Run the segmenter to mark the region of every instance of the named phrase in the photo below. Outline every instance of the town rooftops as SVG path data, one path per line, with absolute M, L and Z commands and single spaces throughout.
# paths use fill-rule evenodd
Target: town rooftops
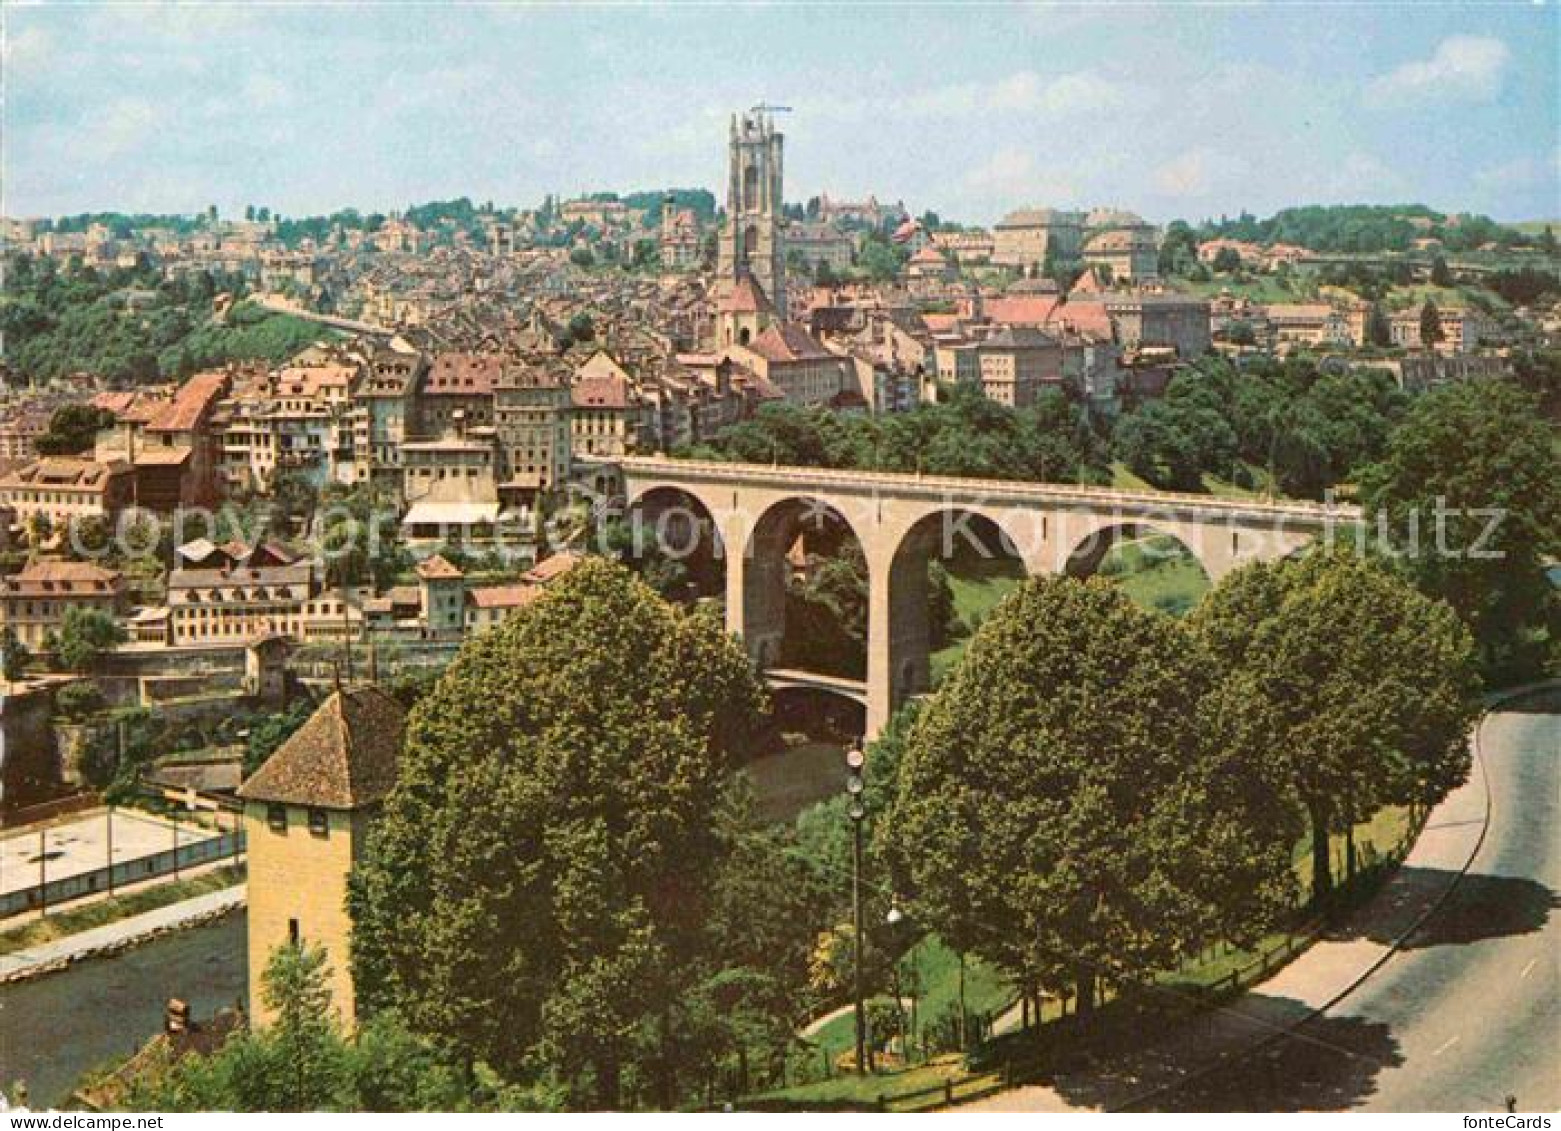
M 800 326 L 790 323 L 772 325 L 759 334 L 746 348 L 770 362 L 791 362 L 824 359 L 831 359 L 835 357 Z
M 1049 208 L 1035 208 L 1012 211 L 994 226 L 998 229 L 1008 229 L 1055 226 L 1063 225 L 1080 226 L 1083 218 L 1078 215 Z
M 145 425 L 148 432 L 188 432 L 195 429 L 220 397 L 226 393 L 229 381 L 224 373 L 210 372 L 195 375 L 185 382 L 174 397 Z
M 4 582 L 6 594 L 24 596 L 80 594 L 92 593 L 111 594 L 119 585 L 122 576 L 117 572 L 84 562 L 52 561 L 38 561 L 30 564 Z
M 405 724 L 405 711 L 395 698 L 373 686 L 334 692 L 308 720 L 237 791 L 243 800 L 352 811 L 380 803 L 395 785 L 398 756 Z
M 61 489 L 101 490 L 113 476 L 130 472 L 132 466 L 121 460 L 102 462 L 79 457 L 51 456 L 30 463 L 15 470 L 5 481 L 8 485 L 42 487 Z
M 995 323 L 1018 325 L 1041 326 L 1051 318 L 1061 299 L 1057 295 L 1034 297 L 1004 297 L 991 299 L 986 302 L 984 312 Z
M 1032 327 L 1005 326 L 980 343 L 980 348 L 1007 349 L 1021 349 L 1049 347 L 1057 344 L 1055 338 Z
M 534 585 L 545 585 L 570 571 L 583 561 L 583 555 L 572 551 L 564 551 L 552 555 L 539 562 L 521 577 L 524 582 Z
M 571 388 L 571 397 L 573 405 L 578 408 L 605 408 L 622 409 L 629 405 L 629 383 L 625 378 L 618 376 L 594 376 L 581 379 Z
M 521 583 L 479 587 L 469 590 L 467 594 L 468 602 L 475 607 L 482 609 L 512 609 L 528 605 L 541 597 L 544 591 L 540 585 Z
M 434 360 L 423 386 L 424 395 L 444 395 L 483 396 L 491 395 L 494 385 L 501 379 L 504 369 L 503 358 L 496 354 L 456 353 L 440 353 Z

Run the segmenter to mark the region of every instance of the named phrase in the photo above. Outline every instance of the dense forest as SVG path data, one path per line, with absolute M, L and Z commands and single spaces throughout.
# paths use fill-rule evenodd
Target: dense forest
M 240 300 L 220 322 L 212 317 L 212 300 L 221 293 L 242 297 L 248 290 L 243 276 L 195 272 L 166 281 L 148 267 L 102 271 L 89 267 L 60 269 L 53 259 L 22 257 L 11 260 L 5 295 L 0 296 L 0 332 L 5 335 L 7 363 L 24 377 L 42 381 L 85 371 L 117 384 L 136 384 L 187 376 L 201 368 L 241 359 L 283 360 L 330 332 L 307 320 L 270 312 Z

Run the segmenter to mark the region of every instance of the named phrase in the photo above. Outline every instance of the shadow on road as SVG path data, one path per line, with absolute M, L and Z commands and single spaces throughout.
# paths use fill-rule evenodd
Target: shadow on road
M 1427 923 L 1404 942 L 1402 949 L 1420 949 L 1443 945 L 1462 945 L 1488 939 L 1532 933 L 1543 929 L 1552 912 L 1561 906 L 1561 896 L 1542 884 L 1528 878 L 1470 874 L 1462 877 L 1441 909 Z M 1428 903 L 1455 878 L 1446 870 L 1407 866 L 1400 869 L 1393 882 L 1373 903 L 1367 913 L 1355 915 L 1329 932 L 1328 937 L 1339 942 L 1362 938 L 1388 945 L 1412 928 Z
M 1359 1019 L 1321 1017 L 1272 1042 L 1260 1052 L 1219 1067 L 1170 1092 L 1155 1096 L 1134 1110 L 1158 1111 L 1267 1112 L 1335 1111 L 1349 1108 L 1374 1094 L 1379 1073 L 1404 1063 L 1397 1040 L 1386 1024 Z
M 1535 690 L 1499 704 L 1494 710 L 1498 713 L 1529 714 L 1561 714 L 1561 687 L 1547 687 Z

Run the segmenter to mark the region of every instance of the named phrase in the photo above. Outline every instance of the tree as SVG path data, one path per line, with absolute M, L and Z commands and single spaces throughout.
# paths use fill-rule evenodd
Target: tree
M 327 1105 L 340 1084 L 340 1068 L 333 1039 L 338 1035 L 331 1004 L 327 959 L 323 947 L 285 944 L 271 953 L 263 974 L 262 993 L 266 1005 L 273 1015 L 271 1034 L 279 1061 L 277 1111 L 314 1111 Z
M 277 1018 L 267 1029 L 235 1033 L 217 1050 L 144 1067 L 130 1082 L 122 1107 L 134 1111 L 375 1111 L 526 1110 L 557 1105 L 533 1102 L 538 1096 L 510 1088 L 482 1065 L 465 1072 L 446 1052 L 409 1032 L 394 1013 L 381 1014 L 362 1024 L 350 1040 L 340 1030 L 330 1004 L 324 951 L 317 947 L 283 946 L 272 952 L 262 976 L 262 993 Z
M 567 330 L 570 341 L 577 343 L 591 342 L 595 337 L 595 330 L 594 321 L 589 313 L 585 311 L 579 311 L 571 316 L 567 325 Z
M 1261 759 L 1239 759 L 1204 740 L 1199 719 L 1212 667 L 1199 642 L 1175 620 L 1140 609 L 1106 581 L 1047 578 L 1027 581 L 1004 601 L 979 630 L 963 662 L 924 708 L 910 735 L 888 824 L 903 890 L 910 891 L 913 914 L 959 951 L 978 955 L 1006 970 L 1023 992 L 1074 992 L 1083 1016 L 1093 1008 L 1098 978 L 1138 984 L 1214 938 L 1249 938 L 1271 921 L 1288 894 L 1292 820 Z
M 1290 793 L 1307 816 L 1311 830 L 1314 894 L 1320 900 L 1331 888 L 1329 833 L 1349 830 L 1387 803 L 1432 805 L 1465 779 L 1470 764 L 1466 735 L 1479 707 L 1471 639 L 1448 605 L 1423 596 L 1382 563 L 1348 549 L 1316 550 L 1301 559 L 1249 565 L 1221 581 L 1190 615 L 1189 625 L 1216 659 L 1222 678 L 1211 711 L 1218 742 L 1242 759 L 1265 759 L 1285 776 Z
M 1216 273 L 1233 274 L 1240 271 L 1243 265 L 1240 255 L 1233 247 L 1220 247 L 1216 253 L 1211 265 Z
M 1444 339 L 1445 335 L 1441 325 L 1440 313 L 1434 302 L 1428 299 L 1421 308 L 1419 323 L 1420 340 L 1425 348 L 1429 349 Z
M 1432 260 L 1430 271 L 1430 281 L 1432 285 L 1441 288 L 1451 288 L 1454 284 L 1452 276 L 1445 259 L 1440 255 L 1435 255 Z
M 595 256 L 590 248 L 581 246 L 574 249 L 570 252 L 570 262 L 576 266 L 583 268 L 589 268 L 595 265 Z
M 438 684 L 412 710 L 398 779 L 351 881 L 352 963 L 360 998 L 369 1012 L 393 1007 L 419 1032 L 511 1076 L 544 1070 L 564 1082 L 577 1102 L 617 1106 L 626 1069 L 669 1095 L 677 1077 L 675 1005 L 710 965 L 705 920 L 711 886 L 726 851 L 714 817 L 738 758 L 752 749 L 765 710 L 763 693 L 745 653 L 716 620 L 669 606 L 621 566 L 593 557 L 553 584 L 541 599 L 465 644 Z
M 40 454 L 51 455 L 80 453 L 91 448 L 99 431 L 113 426 L 115 418 L 111 412 L 86 404 L 71 404 L 60 407 L 52 414 L 48 430 L 36 438 L 35 444 Z
M 1197 255 L 1199 242 L 1193 230 L 1185 221 L 1175 220 L 1168 225 L 1159 252 L 1159 272 L 1163 275 L 1185 275 L 1190 268 L 1198 263 Z
M 125 630 L 112 615 L 101 610 L 77 607 L 68 610 L 63 620 L 55 649 L 58 660 L 67 669 L 78 672 L 89 671 L 103 652 L 110 650 L 126 640 Z
M 1256 334 L 1251 323 L 1244 320 L 1239 320 L 1230 324 L 1226 333 L 1226 337 L 1231 344 L 1246 347 L 1256 345 Z
M 1554 653 L 1561 638 L 1561 603 L 1546 574 L 1546 562 L 1561 554 L 1561 459 L 1553 442 L 1553 429 L 1530 394 L 1505 381 L 1454 384 L 1420 397 L 1388 441 L 1384 457 L 1361 476 L 1369 526 L 1424 592 L 1445 599 L 1474 634 L 1486 679 L 1497 684 L 1537 678 L 1559 659 Z
M 13 628 L 7 627 L 0 634 L 0 676 L 10 685 L 25 678 L 26 670 L 32 659 L 31 651 L 20 641 Z
M 258 717 L 249 727 L 244 758 L 244 776 L 248 777 L 257 771 L 282 744 L 308 720 L 315 708 L 315 704 L 307 698 L 301 698 L 285 710 Z

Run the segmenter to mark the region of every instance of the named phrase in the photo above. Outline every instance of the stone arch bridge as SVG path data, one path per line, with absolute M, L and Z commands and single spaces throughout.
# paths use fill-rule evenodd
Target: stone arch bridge
M 929 687 L 928 559 L 948 554 L 967 540 L 980 552 L 993 527 L 1001 533 L 1003 555 L 1017 557 L 1029 574 L 1091 572 L 1118 539 L 1148 531 L 1171 535 L 1187 547 L 1213 582 L 1246 562 L 1277 559 L 1361 522 L 1359 509 L 1351 506 L 1233 499 L 1155 491 L 1126 491 L 1080 486 L 626 456 L 588 472 L 587 481 L 634 513 L 654 518 L 635 527 L 638 536 L 656 539 L 673 556 L 710 528 L 719 537 L 715 550 L 725 564 L 727 626 L 742 637 L 754 661 L 786 687 L 806 685 L 806 674 L 775 671 L 785 626 L 786 554 L 802 521 L 832 511 L 855 535 L 866 559 L 869 584 L 866 687 L 834 689 L 866 703 L 866 736 L 875 736 L 899 704 Z

